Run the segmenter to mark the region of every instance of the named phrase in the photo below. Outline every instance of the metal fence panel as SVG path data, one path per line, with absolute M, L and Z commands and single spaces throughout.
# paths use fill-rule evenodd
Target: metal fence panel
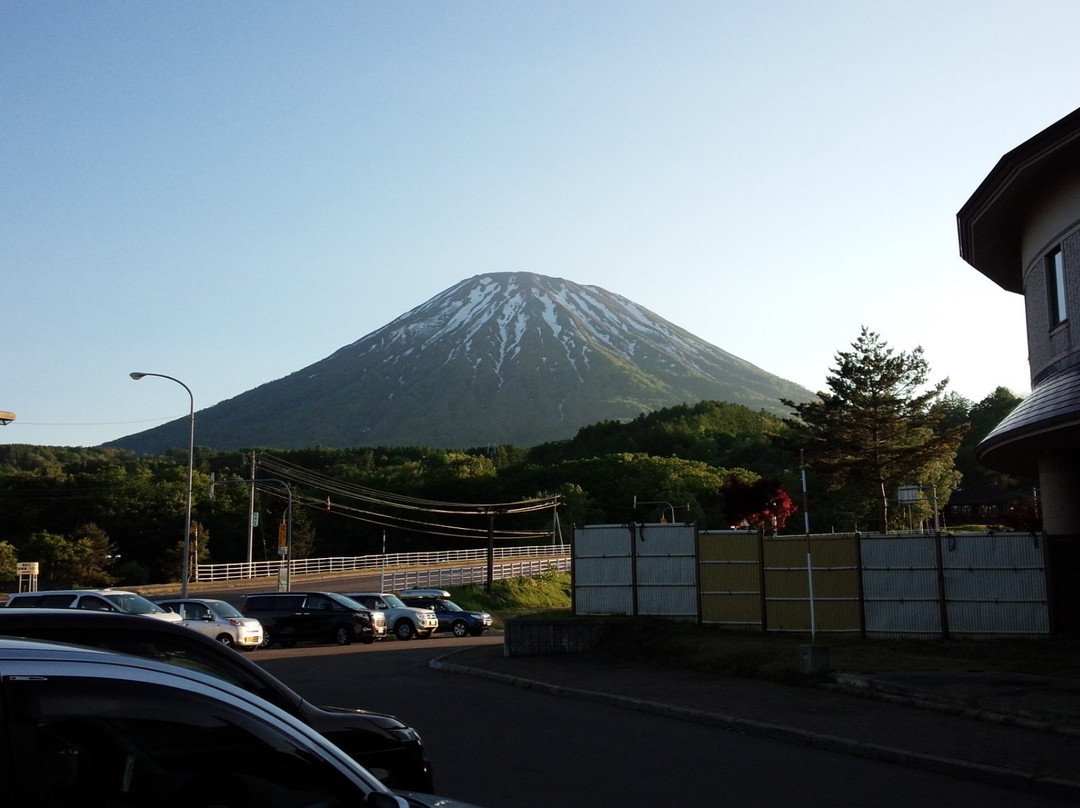
M 1042 544 L 1034 535 L 1016 533 L 948 536 L 942 538 L 942 560 L 948 621 L 950 634 L 968 636 L 1029 636 L 1049 633 L 1049 610 L 1046 587 L 1045 559 Z
M 839 633 L 855 633 L 861 630 L 860 588 L 857 547 L 853 536 L 825 536 L 775 537 L 763 541 L 766 628 L 771 631 L 785 631 Z
M 701 531 L 698 538 L 700 602 L 700 618 L 702 623 L 743 630 L 760 630 L 762 625 L 759 553 L 757 534 L 744 531 Z
M 575 615 L 632 615 L 634 606 L 633 573 L 630 531 L 628 525 L 575 526 L 573 548 L 573 605 Z
M 692 525 L 680 524 L 646 524 L 638 526 L 635 548 L 636 578 L 638 587 L 637 614 L 644 615 L 688 618 L 697 619 L 698 611 L 696 527 Z
M 631 614 L 696 618 L 698 613 L 697 595 L 696 528 L 692 525 L 670 524 L 636 524 L 630 525 L 583 526 L 575 528 L 574 555 L 574 606 L 576 615 Z
M 865 625 L 867 636 L 873 637 L 898 635 L 916 637 L 940 635 L 942 628 L 940 614 L 940 595 L 935 538 L 930 536 L 907 536 L 878 535 L 861 537 L 861 548 Z
M 931 601 L 903 600 L 897 601 L 865 601 L 863 608 L 866 624 L 866 636 L 873 638 L 892 638 L 905 637 L 916 638 L 941 636 L 939 603 L 935 599 Z
M 986 602 L 949 602 L 948 609 L 950 636 L 980 637 L 1031 636 L 1048 634 L 1049 628 L 1046 604 L 1009 602 Z
M 867 536 L 862 539 L 864 597 L 868 637 L 915 636 L 1037 636 L 1049 633 L 1049 612 L 1045 582 L 1045 562 L 1039 540 L 1029 534 L 976 534 L 932 536 L 914 535 Z

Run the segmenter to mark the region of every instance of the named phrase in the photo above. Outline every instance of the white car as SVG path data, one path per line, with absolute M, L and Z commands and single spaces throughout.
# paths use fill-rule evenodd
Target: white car
M 261 646 L 264 635 L 263 628 L 258 620 L 243 615 L 232 605 L 224 601 L 216 599 L 170 599 L 157 599 L 158 605 L 180 615 L 184 626 L 217 640 L 223 644 L 244 651 L 251 651 Z
M 164 608 L 137 593 L 123 590 L 109 589 L 85 589 L 81 590 L 50 590 L 31 592 L 14 593 L 9 596 L 6 604 L 7 608 L 75 608 L 93 611 L 119 612 L 140 615 L 177 623 L 183 621 L 179 615 Z
M 406 604 L 398 597 L 392 593 L 361 592 L 344 594 L 369 609 L 381 611 L 385 614 L 388 632 L 392 632 L 399 640 L 408 640 L 413 637 L 428 638 L 438 627 L 438 619 L 432 609 L 411 607 Z
M 327 808 L 409 808 L 408 798 L 390 793 L 374 776 L 314 731 L 257 696 L 217 678 L 182 667 L 111 652 L 36 641 L 1 638 L 0 647 L 0 701 L 8 707 L 0 718 L 0 730 L 8 741 L 0 747 L 0 771 L 32 775 L 5 777 L 0 784 L 0 803 L 31 808 L 72 805 L 149 806 L 323 806 Z

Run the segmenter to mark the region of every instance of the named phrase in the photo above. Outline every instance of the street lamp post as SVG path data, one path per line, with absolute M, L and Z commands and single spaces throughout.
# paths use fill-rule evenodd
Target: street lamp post
M 194 432 L 194 400 L 192 392 L 189 387 L 177 378 L 165 374 L 144 372 L 131 372 L 130 377 L 136 381 L 148 376 L 164 378 L 172 381 L 182 386 L 189 395 L 190 407 L 189 421 L 190 425 L 187 489 L 185 528 L 183 540 L 183 557 L 181 581 L 181 597 L 187 598 L 190 572 L 190 544 L 193 476 Z

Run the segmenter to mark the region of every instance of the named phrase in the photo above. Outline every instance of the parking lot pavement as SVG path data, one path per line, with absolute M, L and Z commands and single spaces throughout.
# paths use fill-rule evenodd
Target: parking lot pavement
M 454 651 L 431 662 L 432 666 L 449 673 L 473 675 L 558 696 L 587 699 L 829 750 L 934 771 L 1080 804 L 1080 690 L 1070 683 L 1039 677 L 990 674 L 910 674 L 874 677 L 834 674 L 829 685 L 801 687 L 641 665 L 615 664 L 601 656 L 589 653 L 505 658 L 502 645 L 482 645 Z

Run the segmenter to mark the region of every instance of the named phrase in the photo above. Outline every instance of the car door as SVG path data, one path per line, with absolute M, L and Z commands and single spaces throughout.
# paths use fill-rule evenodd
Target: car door
M 182 625 L 200 633 L 216 639 L 218 632 L 211 610 L 204 604 L 193 601 L 176 601 L 159 604 L 177 613 L 183 618 Z
M 305 607 L 305 597 L 301 594 L 279 594 L 271 598 L 270 636 L 276 641 L 285 641 L 290 642 L 307 638 L 311 636 L 307 609 Z
M 77 608 L 92 611 L 120 612 L 121 610 L 104 598 L 94 595 L 81 595 L 78 601 Z
M 328 639 L 332 636 L 339 616 L 334 610 L 334 600 L 322 594 L 310 594 L 305 599 L 303 607 L 306 639 Z

